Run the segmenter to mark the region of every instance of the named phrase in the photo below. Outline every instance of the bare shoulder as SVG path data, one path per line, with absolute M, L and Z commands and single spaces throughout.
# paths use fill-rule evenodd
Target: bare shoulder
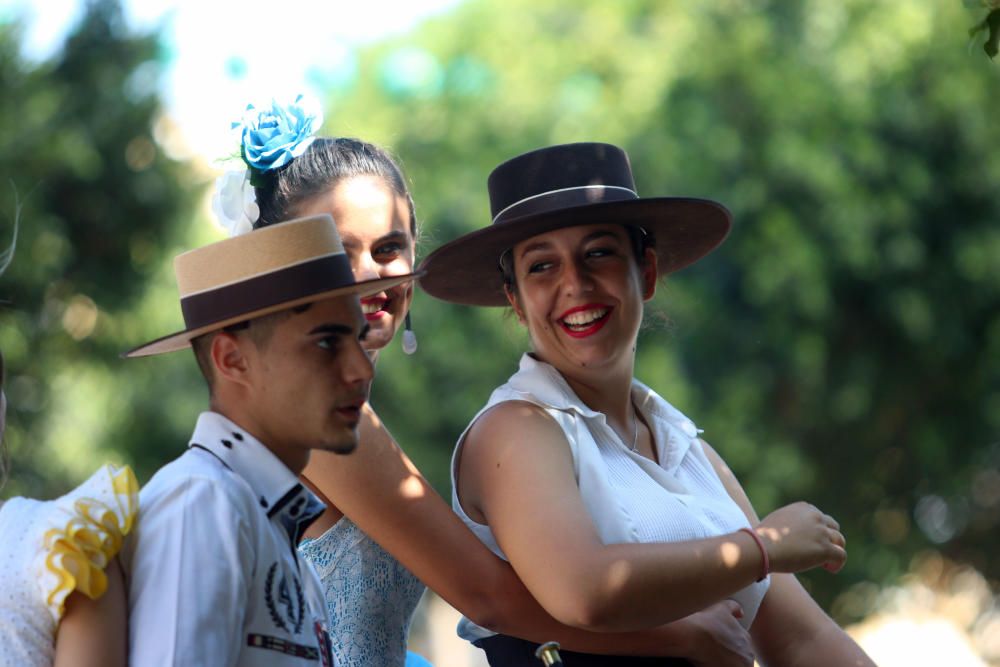
M 560 427 L 550 415 L 541 407 L 527 401 L 505 401 L 486 410 L 473 424 L 466 437 L 466 447 L 475 446 L 479 443 L 513 443 L 530 441 L 538 437 L 549 437 L 562 434 Z
M 546 459 L 552 456 L 561 457 L 568 456 L 568 445 L 565 435 L 556 420 L 541 407 L 526 401 L 504 401 L 483 412 L 471 427 L 462 445 L 462 463 L 475 461 L 477 466 L 487 462 L 494 465 L 512 457 L 530 460 Z
M 726 477 L 735 478 L 731 470 L 715 449 L 707 442 L 699 437 L 698 441 L 701 445 L 706 456 L 718 475 L 722 479 L 724 484 L 726 483 Z
M 506 401 L 490 408 L 479 416 L 468 432 L 456 456 L 456 479 L 462 504 L 471 517 L 482 523 L 487 523 L 482 507 L 488 503 L 486 499 L 509 496 L 515 486 L 522 484 L 539 485 L 535 475 L 544 470 L 550 475 L 549 484 L 559 471 L 567 471 L 572 480 L 572 458 L 565 435 L 555 419 L 539 406 L 525 401 Z
M 705 454 L 729 495 L 740 507 L 752 522 L 759 521 L 750 501 L 738 479 L 723 459 L 713 447 L 703 439 L 699 439 Z

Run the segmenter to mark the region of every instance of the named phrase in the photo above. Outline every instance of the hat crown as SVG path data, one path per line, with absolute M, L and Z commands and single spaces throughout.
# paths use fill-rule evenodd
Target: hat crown
M 546 147 L 517 156 L 501 164 L 492 171 L 488 178 L 488 186 L 493 222 L 500 222 L 523 212 L 521 208 L 543 206 L 549 210 L 605 200 L 610 196 L 616 199 L 637 197 L 634 181 L 628 156 L 621 148 L 610 144 L 589 142 L 566 144 Z M 576 196 L 558 197 L 558 193 L 575 192 Z
M 272 225 L 190 250 L 175 257 L 174 266 L 178 288 L 181 298 L 271 273 L 295 265 L 332 255 L 343 255 L 345 251 L 332 217 L 328 213 Z

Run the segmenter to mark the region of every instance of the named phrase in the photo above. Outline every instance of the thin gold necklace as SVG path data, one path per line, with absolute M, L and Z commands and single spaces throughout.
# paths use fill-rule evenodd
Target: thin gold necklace
M 633 441 L 630 449 L 633 453 L 637 453 L 638 424 L 637 421 L 637 411 L 633 403 L 629 402 L 633 409 L 632 419 L 633 423 L 633 432 L 634 430 Z

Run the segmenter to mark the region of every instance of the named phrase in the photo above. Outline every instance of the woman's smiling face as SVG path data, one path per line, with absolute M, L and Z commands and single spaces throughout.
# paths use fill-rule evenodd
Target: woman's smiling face
M 405 197 L 396 193 L 380 176 L 353 176 L 338 182 L 333 188 L 306 201 L 296 209 L 296 214 L 302 216 L 323 213 L 332 214 L 350 261 L 356 280 L 360 281 L 401 275 L 412 272 L 414 263 L 414 240 L 411 224 L 409 204 Z M 363 310 L 370 329 L 364 343 L 366 349 L 376 351 L 387 345 L 403 322 L 412 298 L 412 283 L 407 283 L 361 299 Z
M 508 297 L 520 320 L 526 324 L 532 340 L 535 355 L 562 371 L 572 373 L 574 369 L 599 368 L 633 359 L 635 342 L 642 317 L 643 301 L 651 298 L 655 290 L 656 258 L 652 250 L 645 251 L 643 266 L 637 263 L 629 235 L 623 226 L 614 224 L 569 227 L 538 235 L 519 243 L 512 249 L 513 271 L 516 284 Z

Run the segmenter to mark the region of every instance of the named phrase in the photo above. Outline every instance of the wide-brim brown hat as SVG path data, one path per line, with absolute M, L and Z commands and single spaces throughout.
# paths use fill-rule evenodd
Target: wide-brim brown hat
M 323 214 L 271 225 L 183 253 L 175 258 L 174 264 L 185 328 L 130 350 L 122 356 L 136 357 L 160 354 L 188 348 L 194 338 L 245 321 L 283 310 L 341 295 L 369 295 L 415 279 L 416 273 L 358 282 L 355 278 L 332 216 Z
M 426 292 L 443 300 L 470 305 L 507 306 L 500 263 L 501 255 L 523 240 L 563 227 L 610 223 L 638 226 L 654 237 L 660 275 L 686 267 L 712 251 L 725 239 L 731 227 L 731 214 L 722 204 L 706 199 L 679 197 L 640 198 L 636 191 L 628 157 L 622 149 L 605 143 L 576 143 L 547 147 L 520 155 L 499 165 L 487 178 L 493 224 L 462 236 L 436 249 L 422 263 L 420 285 Z

